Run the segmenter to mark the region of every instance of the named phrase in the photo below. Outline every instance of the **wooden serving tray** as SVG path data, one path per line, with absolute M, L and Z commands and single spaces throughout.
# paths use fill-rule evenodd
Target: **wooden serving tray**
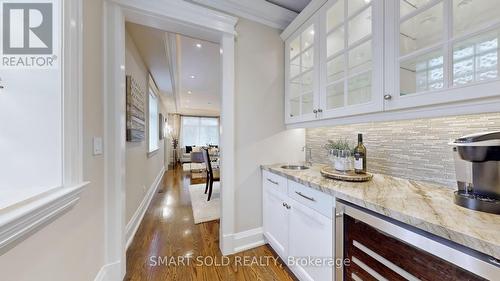
M 353 171 L 345 172 L 338 171 L 332 167 L 325 167 L 321 169 L 321 174 L 325 177 L 338 180 L 353 182 L 362 182 L 369 181 L 373 178 L 373 174 L 369 173 L 361 174 L 357 174 Z

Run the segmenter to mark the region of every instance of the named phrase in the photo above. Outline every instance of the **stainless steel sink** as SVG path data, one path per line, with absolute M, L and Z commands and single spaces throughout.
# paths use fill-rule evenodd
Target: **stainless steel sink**
M 295 170 L 304 170 L 309 169 L 309 167 L 302 165 L 285 165 L 280 167 L 284 169 Z

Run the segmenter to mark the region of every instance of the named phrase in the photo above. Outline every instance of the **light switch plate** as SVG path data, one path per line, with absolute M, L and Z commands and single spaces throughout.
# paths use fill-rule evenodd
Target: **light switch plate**
M 102 137 L 93 137 L 93 155 L 95 156 L 104 154 L 103 153 L 103 141 Z

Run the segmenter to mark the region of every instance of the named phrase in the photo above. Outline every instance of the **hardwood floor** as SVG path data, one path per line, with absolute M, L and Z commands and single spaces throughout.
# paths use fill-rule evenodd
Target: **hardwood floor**
M 131 245 L 127 251 L 127 272 L 125 280 L 130 281 L 178 280 L 182 281 L 197 280 L 297 280 L 288 269 L 271 249 L 266 245 L 224 258 L 219 249 L 219 221 L 215 221 L 194 225 L 188 188 L 191 181 L 189 174 L 182 171 L 181 166 L 167 172 L 162 180 L 161 186 L 148 209 Z M 195 183 L 203 182 L 203 180 L 197 179 Z

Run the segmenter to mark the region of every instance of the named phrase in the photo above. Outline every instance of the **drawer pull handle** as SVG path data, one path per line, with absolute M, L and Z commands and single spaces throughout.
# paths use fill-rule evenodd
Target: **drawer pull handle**
M 295 193 L 304 198 L 311 201 L 316 202 L 316 201 L 313 197 L 309 197 L 305 195 L 300 192 L 298 192 L 296 191 Z
M 273 184 L 278 185 L 279 183 L 268 178 L 267 179 L 268 181 Z

